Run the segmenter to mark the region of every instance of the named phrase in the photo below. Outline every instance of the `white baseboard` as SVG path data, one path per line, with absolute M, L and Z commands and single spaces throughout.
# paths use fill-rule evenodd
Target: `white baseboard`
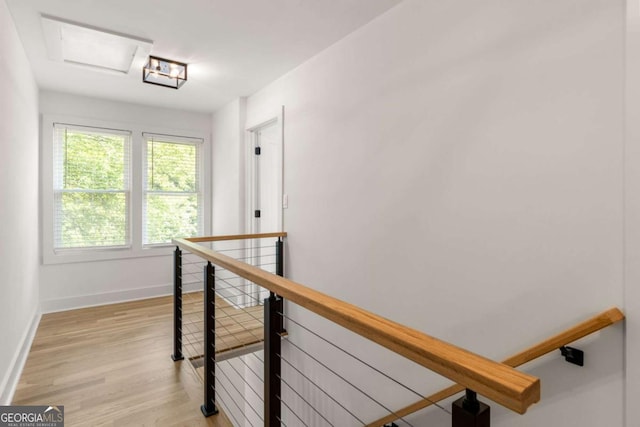
M 30 324 L 24 333 L 19 346 L 13 358 L 8 371 L 0 384 L 0 405 L 6 406 L 11 404 L 23 369 L 25 364 L 34 338 L 40 321 L 41 313 L 38 307 L 31 316 Z
M 42 313 L 49 313 L 96 306 L 112 304 L 169 295 L 173 294 L 173 284 L 162 284 L 141 288 L 113 291 L 96 294 L 72 296 L 64 298 L 60 298 L 45 300 L 41 301 Z M 202 282 L 198 283 L 183 284 L 183 292 L 187 293 L 198 290 L 202 290 Z

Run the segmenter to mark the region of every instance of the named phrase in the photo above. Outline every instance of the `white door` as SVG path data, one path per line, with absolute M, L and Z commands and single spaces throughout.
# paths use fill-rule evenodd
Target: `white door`
M 249 129 L 248 164 L 248 187 L 247 191 L 248 219 L 248 233 L 267 233 L 283 231 L 283 195 L 283 114 Z M 248 251 L 247 259 L 254 265 L 258 266 L 271 273 L 275 273 L 275 239 L 269 239 L 252 241 Z M 251 297 L 253 303 L 261 301 L 268 296 L 268 292 L 258 290 L 257 286 L 249 285 L 247 292 Z
M 255 186 L 253 215 L 255 220 L 253 229 L 255 233 L 265 233 L 281 231 L 282 204 L 280 195 L 282 179 L 281 164 L 281 133 L 279 121 L 274 120 L 254 130 L 255 135 L 254 140 L 255 174 L 256 181 Z

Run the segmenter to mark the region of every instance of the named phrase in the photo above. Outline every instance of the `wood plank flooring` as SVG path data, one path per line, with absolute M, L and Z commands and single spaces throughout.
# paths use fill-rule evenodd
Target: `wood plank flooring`
M 221 414 L 205 419 L 199 409 L 203 399 L 202 386 L 188 360 L 173 362 L 170 357 L 172 349 L 172 296 L 43 315 L 13 402 L 17 405 L 64 405 L 66 426 L 199 426 L 232 427 L 231 423 Z

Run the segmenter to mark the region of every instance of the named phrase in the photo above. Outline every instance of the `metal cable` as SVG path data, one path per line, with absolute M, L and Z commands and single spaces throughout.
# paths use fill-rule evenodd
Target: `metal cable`
M 237 334 L 232 331 L 229 327 L 238 326 L 244 332 L 248 332 L 255 342 L 263 342 L 263 338 L 251 332 L 245 325 L 251 322 L 256 322 L 262 325 L 262 319 L 254 316 L 250 313 L 241 309 L 237 309 L 239 313 L 235 314 L 229 314 L 229 307 L 222 307 L 215 301 L 214 306 L 218 309 L 216 318 L 218 325 L 216 326 L 226 332 L 225 341 L 234 340 L 236 344 L 229 344 L 229 348 L 248 348 L 250 343 L 246 343 L 237 338 Z M 185 312 L 183 322 L 183 341 L 185 348 L 189 350 L 187 354 L 191 353 L 192 358 L 196 355 L 200 356 L 201 352 L 198 348 L 204 341 L 204 331 L 200 328 L 204 321 L 204 310 L 193 312 Z M 184 300 L 186 307 L 203 304 L 203 295 L 200 291 L 197 298 L 191 295 Z M 249 315 L 250 320 L 243 322 L 237 317 Z M 221 322 L 226 319 L 230 319 L 232 323 L 226 325 Z M 213 334 L 220 335 L 214 328 Z M 194 316 L 197 317 L 193 320 L 188 320 Z M 259 361 L 262 362 L 260 358 L 256 356 Z
M 305 374 L 287 360 L 279 355 L 278 355 L 282 361 L 286 363 L 292 368 L 299 374 L 313 385 L 326 396 L 335 403 L 348 413 L 354 418 L 364 425 L 365 425 L 364 421 L 363 421 L 356 415 L 338 401 L 326 391 L 312 380 Z
M 361 363 L 393 382 L 419 397 L 428 401 L 435 406 L 450 414 L 452 413 L 437 403 L 427 399 L 427 397 L 402 383 L 365 361 L 333 343 L 290 317 L 282 313 L 278 313 L 290 321 L 328 344 Z
M 281 375 L 276 376 L 279 378 L 282 383 L 283 383 L 297 395 L 300 399 L 330 425 L 333 427 L 333 424 L 328 420 L 312 405 L 296 390 L 285 380 L 283 379 Z
M 233 338 L 241 344 L 235 349 L 242 348 L 247 348 L 250 346 L 244 343 L 243 343 L 234 336 Z M 259 378 L 261 382 L 265 381 L 250 367 L 243 359 L 243 363 Z M 250 352 L 246 354 L 248 355 L 249 354 L 254 356 L 259 362 L 264 363 L 264 360 L 257 356 L 256 352 Z M 225 328 L 227 327 L 221 326 L 231 335 L 232 335 L 228 329 Z M 214 335 L 218 335 L 217 334 L 214 329 Z M 260 341 L 263 342 L 262 338 Z
M 283 313 L 278 313 L 313 335 L 373 370 L 409 391 L 422 398 L 425 398 L 422 394 L 401 383 L 358 357 L 339 347 L 313 331 Z M 339 374 L 292 342 L 289 341 L 293 346 L 342 380 L 380 406 L 392 414 L 396 414 L 381 403 Z M 216 278 L 240 293 L 236 296 L 244 295 L 255 301 L 260 302 L 260 300 L 246 292 L 239 291 L 238 286 L 232 285 L 229 281 L 240 277 L 221 278 L 219 275 Z M 333 425 L 319 412 L 290 385 L 285 380 L 280 377 L 280 380 L 286 384 L 293 392 L 328 423 Z M 257 338 L 253 333 L 244 328 L 242 323 L 233 318 L 233 315 L 222 316 L 229 317 L 245 331 L 255 338 Z M 266 257 L 269 256 L 275 256 L 275 254 L 262 255 L 237 258 L 237 260 L 246 260 Z M 245 250 L 243 251 L 254 250 L 257 248 L 240 248 L 236 249 L 219 250 L 219 252 L 227 252 Z M 306 426 L 308 425 L 280 398 L 282 404 L 283 404 Z M 242 394 L 237 389 L 233 383 L 223 371 L 221 371 L 239 394 Z M 245 399 L 255 414 L 261 419 L 262 418 L 251 404 Z M 275 265 L 275 262 L 255 265 L 260 267 L 264 266 Z M 259 398 L 258 394 L 244 378 L 243 380 Z M 293 367 L 296 371 L 301 372 L 279 355 L 278 356 L 283 360 Z M 257 377 L 257 375 L 243 359 L 242 361 Z M 233 370 L 242 378 L 242 375 L 229 363 Z M 259 320 L 250 313 L 246 312 L 241 314 L 247 314 L 254 319 Z M 431 402 L 444 411 L 449 412 L 434 402 Z M 231 335 L 229 330 L 226 326 L 220 325 Z M 318 388 L 328 395 L 323 389 L 316 384 L 312 382 Z M 399 418 L 411 426 L 412 425 L 408 422 L 400 417 Z M 242 348 L 247 346 L 243 344 L 236 338 L 236 340 L 242 344 Z M 187 272 L 187 275 L 195 275 L 196 273 L 191 273 Z M 362 421 L 347 410 L 353 416 L 361 422 Z M 256 354 L 256 358 L 262 362 L 262 361 Z M 260 247 L 266 248 L 271 246 Z M 308 380 L 310 379 L 303 375 Z M 238 406 L 236 402 L 233 403 Z
M 245 361 L 243 357 L 238 357 L 243 364 L 253 373 L 260 382 L 264 383 L 264 381 L 256 371 L 254 371 L 252 367 Z M 227 362 L 229 362 L 229 360 L 224 360 Z M 257 393 L 254 389 L 254 393 L 256 393 L 257 395 Z M 258 396 L 262 399 L 264 397 Z M 262 362 L 259 358 L 257 359 Z M 218 363 L 223 363 L 221 362 L 215 362 Z
M 228 252 L 235 251 L 248 250 L 252 250 L 270 248 L 274 249 L 274 245 L 267 245 L 263 246 L 259 246 L 241 247 L 237 248 L 221 249 L 211 249 L 217 252 Z
M 292 408 L 280 397 L 282 396 L 276 396 L 277 399 L 293 414 L 305 427 L 309 427 L 296 413 L 296 412 L 292 410 Z
M 227 375 L 224 371 L 223 369 L 220 369 L 215 372 L 219 372 L 223 374 L 224 376 L 229 382 L 234 389 L 239 395 L 243 395 L 243 393 L 236 387 L 234 383 Z M 249 402 L 246 398 L 243 398 L 244 401 L 260 419 L 262 421 L 264 421 L 264 417 L 256 411 L 256 410 Z M 238 373 L 238 374 L 242 379 L 242 377 L 243 376 Z M 243 378 L 243 382 L 248 383 Z
M 262 324 L 264 323 L 264 321 L 262 317 L 257 317 L 252 313 L 254 312 L 247 310 L 250 308 L 255 308 L 260 306 L 258 305 L 251 306 L 247 308 L 236 308 L 230 305 L 229 307 L 223 307 L 219 305 L 216 305 L 216 308 L 220 308 L 222 310 L 227 310 L 230 308 L 235 310 L 242 311 L 244 315 L 245 314 L 250 317 L 254 320 Z M 231 295 L 231 297 L 236 297 L 242 295 L 242 292 L 241 294 L 235 295 Z M 235 315 L 235 316 L 239 316 L 239 314 Z
M 348 384 L 355 389 L 391 414 L 395 415 L 397 414 L 377 400 L 360 388 L 352 383 L 343 376 L 339 374 L 320 361 L 315 357 L 310 354 L 298 346 L 289 339 L 287 342 L 309 357 L 317 363 L 339 378 L 343 381 Z M 413 427 L 410 423 L 405 420 L 399 415 L 397 419 L 401 419 L 409 425 Z
M 223 362 L 227 362 L 227 363 L 236 373 L 239 376 L 243 379 L 243 382 L 245 382 L 258 398 L 263 399 L 263 398 L 251 385 L 244 377 L 233 365 L 230 360 L 226 360 Z M 244 365 L 248 368 L 255 374 L 255 373 L 241 357 L 238 358 L 244 363 Z M 222 362 L 215 362 L 218 363 L 224 363 Z M 262 379 L 259 376 L 258 379 Z
M 225 399 L 222 399 L 222 397 L 220 393 L 214 387 L 214 393 L 217 397 L 217 401 L 218 399 L 224 406 L 228 407 L 230 406 L 225 403 Z M 232 411 L 225 411 L 225 415 L 227 414 L 232 417 L 236 425 L 240 425 L 242 424 L 238 422 L 237 418 L 233 415 Z M 235 403 L 233 399 L 231 397 L 231 401 Z M 244 416 L 244 412 L 241 411 L 243 414 Z M 236 406 L 237 408 L 237 403 Z
M 261 324 L 264 324 L 264 319 L 261 317 L 257 317 L 252 314 L 252 312 L 244 308 L 235 308 L 231 306 L 222 306 L 217 303 L 213 303 L 216 309 L 226 311 L 224 316 L 220 316 L 216 315 L 216 318 L 230 318 L 239 317 L 245 315 L 250 317 L 252 321 L 256 321 Z M 236 314 L 230 314 L 226 313 L 226 312 L 230 310 L 235 310 L 241 312 Z M 253 306 L 248 308 L 254 308 L 258 306 Z M 248 323 L 247 321 L 242 323 Z
M 233 334 L 227 327 L 223 325 L 218 325 L 221 327 L 225 330 L 230 337 L 239 343 L 239 346 L 235 348 L 243 348 L 248 347 L 248 345 L 239 340 L 236 336 L 236 334 Z M 246 328 L 242 328 L 244 331 L 249 333 L 256 341 L 257 342 L 261 342 L 263 341 L 263 337 L 259 337 L 255 335 L 247 329 Z M 214 327 L 213 333 L 217 335 L 217 334 Z M 241 323 L 236 322 L 241 326 L 242 327 Z
M 232 288 L 240 292 L 238 295 L 232 295 L 235 296 L 244 295 L 255 301 L 259 303 L 260 299 L 244 291 L 240 290 L 240 286 L 237 286 L 230 283 L 227 278 L 223 278 L 218 276 L 218 275 L 213 276 L 220 281 L 228 285 L 228 287 L 221 289 L 216 289 L 216 292 L 219 293 L 223 290 L 228 290 L 226 289 Z M 241 285 L 242 287 L 247 286 L 245 285 Z

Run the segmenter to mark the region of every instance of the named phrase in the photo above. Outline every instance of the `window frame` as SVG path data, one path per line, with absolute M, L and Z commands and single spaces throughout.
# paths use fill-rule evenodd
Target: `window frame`
M 211 168 L 206 166 L 210 161 L 211 151 L 209 135 L 204 132 L 151 125 L 101 120 L 65 115 L 43 114 L 41 124 L 41 155 L 40 159 L 41 205 L 41 247 L 43 264 L 56 264 L 110 260 L 171 255 L 174 245 L 143 245 L 143 179 L 146 160 L 144 158 L 146 141 L 143 134 L 169 135 L 178 135 L 186 139 L 202 141 L 200 156 L 200 182 L 202 202 L 201 228 L 203 234 L 208 235 L 211 231 Z M 131 132 L 130 147 L 130 192 L 129 219 L 130 247 L 103 247 L 54 249 L 54 123 L 66 124 L 75 127 L 98 128 Z
M 53 239 L 54 251 L 56 254 L 69 251 L 85 250 L 126 249 L 131 247 L 132 238 L 131 233 L 131 177 L 132 163 L 131 165 L 132 137 L 131 132 L 118 129 L 109 129 L 94 127 L 81 126 L 58 122 L 53 124 L 53 131 L 54 135 L 52 139 L 53 149 L 52 163 L 53 167 L 53 207 L 54 217 L 53 232 L 54 236 Z M 58 127 L 65 129 L 70 129 L 80 133 L 82 132 L 99 134 L 101 130 L 106 135 L 120 135 L 125 137 L 124 145 L 123 149 L 125 153 L 124 176 L 124 186 L 122 190 L 75 189 L 73 190 L 65 189 L 61 183 L 57 182 L 56 173 L 56 167 L 65 165 L 56 165 L 57 160 L 56 149 L 56 136 L 59 132 Z M 56 246 L 57 239 L 61 237 L 57 235 L 55 213 L 58 207 L 57 195 L 61 196 L 66 193 L 104 194 L 111 193 L 123 193 L 126 201 L 125 224 L 125 240 L 123 244 L 119 245 L 88 246 L 84 247 L 60 247 Z

